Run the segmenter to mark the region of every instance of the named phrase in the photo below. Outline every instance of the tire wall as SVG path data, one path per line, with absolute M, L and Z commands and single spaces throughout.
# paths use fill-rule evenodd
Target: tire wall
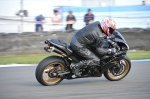
M 42 53 L 46 53 L 43 49 L 46 45 L 45 46 L 44 41 L 48 38 L 58 39 L 62 39 L 69 44 L 71 38 L 74 33 L 78 31 L 69 31 L 67 32 L 55 32 L 47 33 L 49 32 L 37 33 L 20 33 L 22 34 L 14 33 L 10 33 L 6 34 L 4 33 L 0 33 L 0 55 L 9 55 L 26 54 L 33 54 Z M 150 29 L 119 29 L 118 31 L 123 35 L 127 42 L 130 48 L 130 50 L 136 49 L 137 50 L 150 50 Z

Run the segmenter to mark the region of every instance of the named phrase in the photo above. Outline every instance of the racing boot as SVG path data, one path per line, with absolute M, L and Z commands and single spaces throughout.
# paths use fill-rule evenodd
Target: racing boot
M 81 75 L 79 71 L 79 70 L 81 66 L 82 65 L 78 65 L 79 63 L 76 64 L 72 63 L 71 66 L 71 68 L 73 72 L 75 75 L 75 76 L 80 77 Z

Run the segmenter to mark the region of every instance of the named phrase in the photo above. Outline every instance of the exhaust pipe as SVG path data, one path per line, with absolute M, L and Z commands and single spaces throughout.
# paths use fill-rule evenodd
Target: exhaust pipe
M 54 47 L 50 47 L 51 52 L 54 52 L 59 54 L 63 54 L 65 53 L 60 50 Z
M 63 56 L 67 56 L 64 52 L 60 50 L 53 46 L 54 47 L 46 47 L 47 48 L 46 51 L 49 52 L 54 52 Z M 45 50 L 45 46 L 44 49 Z
M 44 47 L 44 50 L 48 52 L 54 52 L 59 54 L 63 54 L 65 53 L 60 50 L 54 47 Z

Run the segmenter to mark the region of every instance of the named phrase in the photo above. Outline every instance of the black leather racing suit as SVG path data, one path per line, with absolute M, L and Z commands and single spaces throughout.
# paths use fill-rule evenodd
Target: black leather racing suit
M 88 49 L 88 47 L 92 45 L 95 46 L 96 51 L 100 54 L 106 54 L 108 53 L 108 49 L 102 47 L 103 41 L 106 36 L 102 31 L 100 26 L 100 22 L 97 21 L 93 23 L 86 26 L 80 30 L 72 37 L 71 42 L 70 44 L 73 51 L 80 56 L 84 57 L 86 59 L 81 61 L 80 62 L 75 64 L 76 69 L 77 68 L 80 68 L 86 65 L 98 65 L 100 60 L 93 52 Z

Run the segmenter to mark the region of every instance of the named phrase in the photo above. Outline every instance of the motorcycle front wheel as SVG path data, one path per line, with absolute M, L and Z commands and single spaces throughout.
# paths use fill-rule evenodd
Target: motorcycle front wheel
M 131 68 L 131 61 L 130 60 L 126 55 L 123 59 L 117 62 L 114 62 L 117 64 L 113 64 L 115 65 L 110 68 L 105 72 L 104 73 L 105 78 L 111 81 L 117 81 L 123 79 L 129 72 Z
M 38 82 L 43 85 L 48 86 L 59 84 L 63 79 L 63 75 L 59 75 L 62 77 L 56 77 L 53 75 L 51 74 L 55 74 L 55 70 L 57 69 L 57 70 L 59 69 L 61 71 L 65 71 L 66 67 L 65 69 L 65 64 L 62 58 L 58 56 L 51 56 L 49 57 L 48 57 L 42 60 L 38 65 L 35 72 L 35 75 Z

